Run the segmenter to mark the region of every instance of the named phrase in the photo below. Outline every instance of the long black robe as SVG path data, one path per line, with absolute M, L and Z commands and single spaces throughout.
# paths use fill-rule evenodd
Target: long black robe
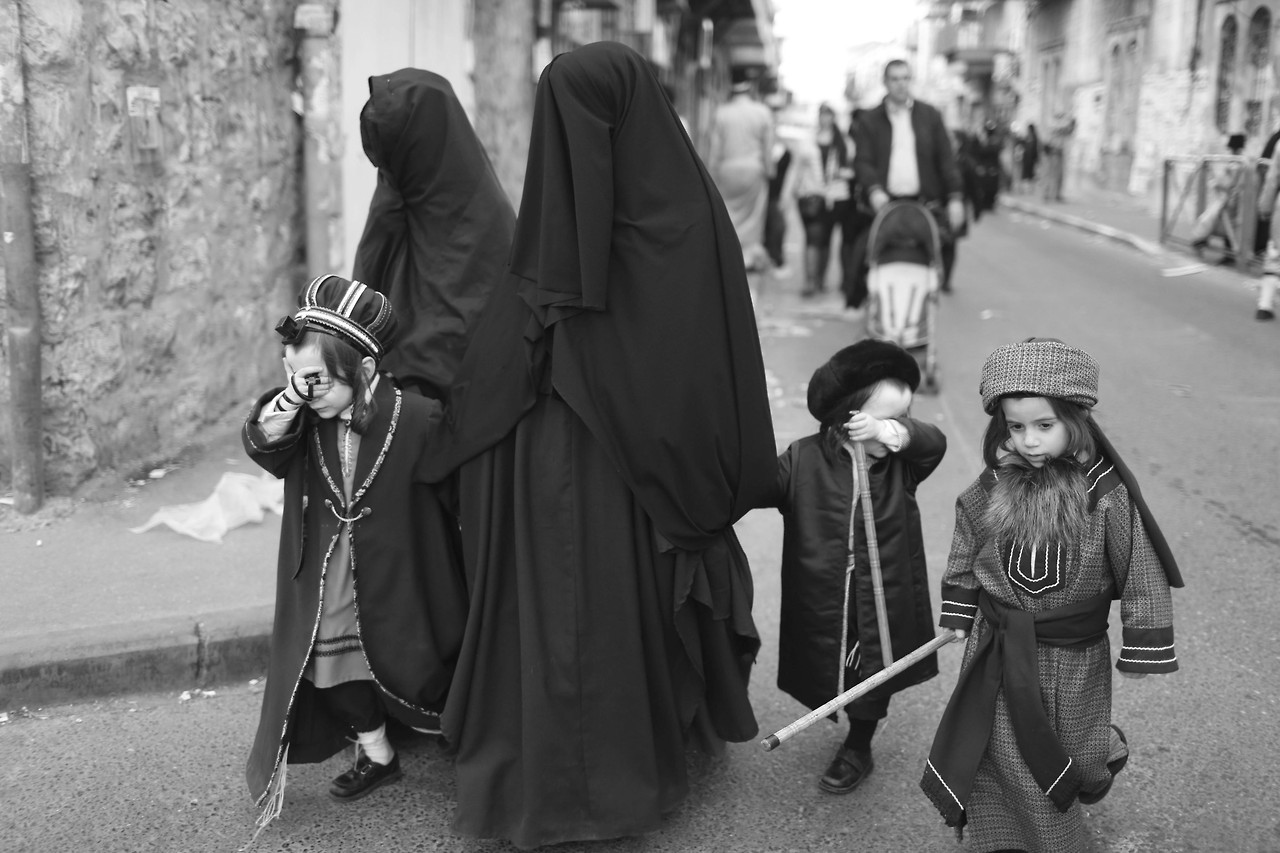
M 641 57 L 619 44 L 594 44 L 555 58 L 539 84 L 526 182 L 508 279 L 491 301 L 449 397 L 450 418 L 438 461 L 442 474 L 460 462 L 461 521 L 473 602 L 456 678 L 441 722 L 458 749 L 456 830 L 469 835 L 507 838 L 522 846 L 621 836 L 653 829 L 687 792 L 684 747 L 699 719 L 723 739 L 749 740 L 758 730 L 746 694 L 748 671 L 760 643 L 750 616 L 751 573 L 730 525 L 772 487 L 775 453 L 759 343 L 739 246 L 726 210 L 652 72 Z
M 246 770 L 251 795 L 261 804 L 280 768 L 287 743 L 289 764 L 323 761 L 347 745 L 352 732 L 329 716 L 302 675 L 314 642 L 329 554 L 342 528 L 335 511 L 350 519 L 369 509 L 352 527 L 351 544 L 359 637 L 367 662 L 389 712 L 411 726 L 437 727 L 461 644 L 467 601 L 456 526 L 448 493 L 424 480 L 427 446 L 422 440 L 439 418 L 439 403 L 396 390 L 386 376 L 374 391 L 379 410 L 360 443 L 355 472 L 356 491 L 349 506 L 342 491 L 337 419 L 321 420 L 304 409 L 284 436 L 269 443 L 255 421 L 262 406 L 272 401 L 280 389 L 265 394 L 252 409 L 241 434 L 251 459 L 286 483 L 277 576 L 275 612 L 266 685 L 257 732 Z
M 516 216 L 481 145 L 447 79 L 424 70 L 404 69 L 369 79 L 370 96 L 361 114 L 361 133 L 366 155 L 378 170 L 378 180 L 354 262 L 354 277 L 390 297 L 402 330 L 381 366 L 405 386 L 442 400 L 451 383 L 469 337 L 493 289 L 505 271 Z

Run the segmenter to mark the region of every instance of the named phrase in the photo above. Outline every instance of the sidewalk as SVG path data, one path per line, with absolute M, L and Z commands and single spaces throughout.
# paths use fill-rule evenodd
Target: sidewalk
M 1061 202 L 1048 202 L 1038 195 L 1001 193 L 998 202 L 999 207 L 1018 211 L 1101 236 L 1151 255 L 1174 254 L 1176 250 L 1161 245 L 1159 241 L 1160 231 L 1159 211 L 1151 211 L 1146 200 L 1120 193 L 1085 187 L 1076 191 Z
M 224 472 L 258 473 L 240 448 L 238 411 L 208 432 L 206 441 L 163 470 L 165 476 L 133 486 L 119 478 L 99 483 L 78 499 L 56 498 L 34 516 L 22 517 L 7 505 L 0 509 L 0 712 L 132 690 L 183 689 L 264 675 L 272 613 L 279 522 L 277 516 L 231 530 L 220 545 L 197 541 L 164 528 L 131 534 L 161 506 L 197 502 L 209 496 Z M 1000 207 L 1093 233 L 1151 254 L 1171 254 L 1158 244 L 1158 216 L 1131 197 L 1097 191 L 1052 205 L 1030 196 L 1001 195 Z
M 118 475 L 81 488 L 81 498 L 52 498 L 35 515 L 21 516 L 9 505 L 0 508 L 0 712 L 130 690 L 184 688 L 264 674 L 274 595 L 274 568 L 279 532 L 278 515 L 228 531 L 221 545 L 199 541 L 159 526 L 141 534 L 131 533 L 162 506 L 197 502 L 209 497 L 224 472 L 260 473 L 241 450 L 238 429 L 243 413 L 237 410 L 206 433 L 206 440 L 155 472 L 165 476 L 131 485 Z

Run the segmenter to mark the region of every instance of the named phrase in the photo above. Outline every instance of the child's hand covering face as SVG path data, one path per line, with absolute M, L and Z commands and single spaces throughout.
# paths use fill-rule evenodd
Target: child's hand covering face
M 312 391 L 307 404 L 321 418 L 333 418 L 351 406 L 353 394 L 350 384 L 327 375 L 323 360 L 318 348 L 313 345 L 298 347 L 290 345 L 285 348 L 285 368 L 296 387 Z
M 302 367 L 295 370 L 291 367 L 288 357 L 282 359 L 287 381 L 295 393 L 304 400 L 309 402 L 324 396 L 333 387 L 332 379 L 324 373 L 323 365 Z
M 887 449 L 880 440 L 884 427 L 884 421 L 897 419 L 906 416 L 909 412 L 913 397 L 911 390 L 900 383 L 881 380 L 860 411 L 854 413 L 845 425 L 849 440 L 863 442 L 866 453 L 878 459 L 887 453 Z

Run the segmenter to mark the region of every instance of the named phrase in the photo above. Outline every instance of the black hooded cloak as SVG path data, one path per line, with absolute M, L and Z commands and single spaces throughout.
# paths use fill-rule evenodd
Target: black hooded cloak
M 599 43 L 559 56 L 546 68 L 538 87 L 526 181 L 507 279 L 491 300 L 449 396 L 450 423 L 436 458 L 442 475 L 458 463 L 463 536 L 472 595 L 463 652 L 442 723 L 457 749 L 458 803 L 454 829 L 466 835 L 507 838 L 522 846 L 630 835 L 654 829 L 687 792 L 684 747 L 695 731 L 741 742 L 758 731 L 745 688 L 760 640 L 751 621 L 751 573 L 731 524 L 769 492 L 776 463 L 762 358 L 739 244 L 725 208 L 655 76 L 640 55 L 619 44 Z
M 353 277 L 389 296 L 400 319 L 401 333 L 382 365 L 406 387 L 443 400 L 465 349 L 468 336 L 505 269 L 516 217 L 484 150 L 448 81 L 430 72 L 411 68 L 369 78 L 370 96 L 361 113 L 361 134 L 366 156 L 378 170 L 378 181 L 355 258 Z

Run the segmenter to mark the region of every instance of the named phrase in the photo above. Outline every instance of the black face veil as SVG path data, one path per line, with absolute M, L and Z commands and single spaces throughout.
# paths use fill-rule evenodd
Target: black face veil
M 559 393 L 604 447 L 659 531 L 676 546 L 698 549 L 762 499 L 775 477 L 776 457 L 759 340 L 738 241 L 723 202 L 651 69 L 637 53 L 619 44 L 599 42 L 557 57 L 546 69 L 538 86 L 525 187 L 504 292 L 496 295 L 468 353 L 450 402 L 455 461 L 462 461 L 505 436 L 539 393 Z
M 361 135 L 367 157 L 378 169 L 378 181 L 354 263 L 353 277 L 388 295 L 400 316 L 401 333 L 383 365 L 403 383 L 434 397 L 443 397 L 453 379 L 470 335 L 494 286 L 502 280 L 514 226 L 514 213 L 484 150 L 448 81 L 430 71 L 404 69 L 369 79 L 370 97 L 361 113 Z

